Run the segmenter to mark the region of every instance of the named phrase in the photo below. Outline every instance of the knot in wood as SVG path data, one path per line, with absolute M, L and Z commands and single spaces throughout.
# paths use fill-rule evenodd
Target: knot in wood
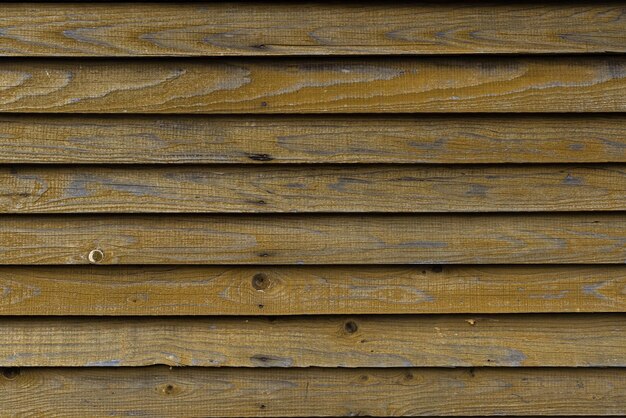
M 90 263 L 95 264 L 100 263 L 104 258 L 104 254 L 102 250 L 99 249 L 95 249 L 89 252 L 88 259 Z

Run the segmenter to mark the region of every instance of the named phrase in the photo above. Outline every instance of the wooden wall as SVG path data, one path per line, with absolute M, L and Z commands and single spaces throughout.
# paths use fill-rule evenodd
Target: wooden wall
M 626 415 L 626 1 L 484 1 L 463 2 L 337 2 L 43 3 L 2 3 L 0 13 L 0 416 L 33 417 L 141 416 L 168 417 L 507 415 Z

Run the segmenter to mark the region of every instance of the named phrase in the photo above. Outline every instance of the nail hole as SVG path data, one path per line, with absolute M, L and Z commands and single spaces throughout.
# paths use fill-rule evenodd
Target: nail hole
M 104 258 L 104 252 L 98 249 L 94 249 L 89 253 L 88 258 L 89 262 L 92 263 L 97 263 L 101 262 Z
M 344 328 L 346 332 L 350 334 L 355 333 L 358 329 L 358 328 L 357 324 L 353 321 L 349 321 L 344 324 Z
M 252 281 L 252 285 L 256 290 L 260 291 L 264 290 L 268 288 L 270 283 L 269 278 L 263 273 L 258 273 L 253 276 Z
M 139 293 L 139 294 L 130 295 L 127 299 L 130 303 L 140 303 L 145 302 L 149 300 L 149 298 L 148 294 L 143 293 Z

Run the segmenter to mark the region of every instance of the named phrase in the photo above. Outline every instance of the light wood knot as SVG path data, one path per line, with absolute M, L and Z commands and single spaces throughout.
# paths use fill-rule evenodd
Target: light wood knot
M 95 264 L 100 263 L 104 258 L 104 254 L 102 250 L 98 249 L 93 249 L 88 255 L 88 259 L 90 263 Z
M 160 385 L 157 389 L 157 391 L 161 393 L 163 395 L 170 396 L 168 395 L 174 396 L 180 393 L 180 388 L 172 384 L 163 384 L 165 385 Z

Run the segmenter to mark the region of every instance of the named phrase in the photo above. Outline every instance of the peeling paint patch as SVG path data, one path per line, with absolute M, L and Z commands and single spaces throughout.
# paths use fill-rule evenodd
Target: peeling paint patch
M 520 367 L 527 358 L 527 356 L 522 352 L 518 350 L 511 349 L 504 360 L 507 364 L 507 366 L 514 367 Z
M 397 244 L 392 247 L 399 248 L 445 248 L 449 245 L 444 242 L 428 241 L 414 241 L 410 242 L 406 242 Z
M 367 180 L 358 179 L 354 178 L 350 178 L 340 177 L 337 182 L 328 185 L 328 188 L 334 190 L 341 192 L 346 192 L 348 186 L 353 185 L 357 185 L 370 184 Z
M 85 367 L 114 367 L 121 366 L 122 362 L 122 360 L 104 360 L 102 361 L 91 362 L 86 364 L 85 363 Z
M 600 289 L 606 285 L 606 282 L 599 282 L 599 283 L 584 285 L 582 289 L 584 294 L 589 296 L 593 296 L 600 299 L 606 300 L 610 299 L 608 297 L 600 293 L 599 290 Z
M 572 176 L 571 174 L 567 174 L 563 181 L 563 184 L 570 185 L 583 185 L 585 180 L 579 177 Z
M 539 294 L 529 295 L 529 298 L 549 300 L 560 299 L 564 298 L 569 292 L 570 291 L 564 290 L 557 293 L 551 293 Z
M 250 357 L 250 361 L 256 366 L 261 367 L 291 367 L 293 364 L 293 359 L 286 357 L 281 357 L 269 355 L 255 355 Z
M 468 196 L 482 197 L 486 197 L 488 189 L 488 187 L 483 185 L 477 184 L 473 184 L 465 194 Z

